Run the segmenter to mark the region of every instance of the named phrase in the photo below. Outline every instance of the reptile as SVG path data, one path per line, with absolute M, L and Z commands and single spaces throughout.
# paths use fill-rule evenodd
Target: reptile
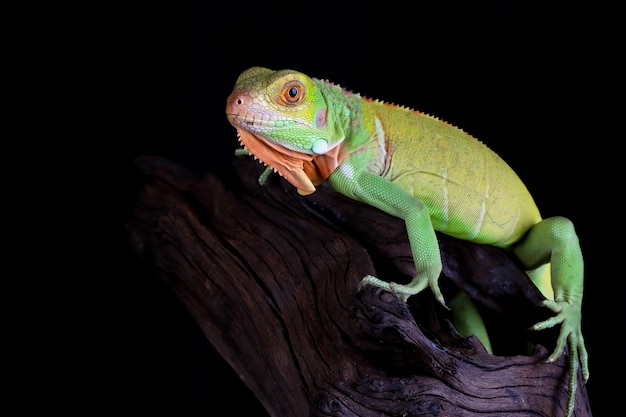
M 589 377 L 588 356 L 581 328 L 584 269 L 582 250 L 572 221 L 562 216 L 543 218 L 527 187 L 509 165 L 485 144 L 463 130 L 434 116 L 403 106 L 365 97 L 324 79 L 313 78 L 292 69 L 274 70 L 253 66 L 241 73 L 227 101 L 226 117 L 236 129 L 243 153 L 252 155 L 267 167 L 262 179 L 273 170 L 285 178 L 302 195 L 310 195 L 325 181 L 341 194 L 404 220 L 415 266 L 416 273 L 408 283 L 389 282 L 372 275 L 363 276 L 359 286 L 373 285 L 393 293 L 404 301 L 428 287 L 443 306 L 449 308 L 438 284 L 442 263 L 436 231 L 464 240 L 496 246 L 508 251 L 521 262 L 529 277 L 546 298 L 541 304 L 552 311 L 550 318 L 532 325 L 531 329 L 539 331 L 560 325 L 555 347 L 546 362 L 554 362 L 569 348 L 569 376 L 566 415 L 571 416 L 574 411 L 579 369 L 585 384 Z M 459 306 L 472 314 L 453 316 L 462 335 L 475 334 L 491 354 L 491 347 L 485 327 L 468 297 L 449 300 L 453 311 Z

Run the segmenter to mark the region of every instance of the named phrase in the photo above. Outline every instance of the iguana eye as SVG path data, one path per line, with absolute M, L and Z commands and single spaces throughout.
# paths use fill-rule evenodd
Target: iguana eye
M 281 92 L 280 97 L 281 101 L 285 104 L 290 105 L 294 105 L 298 104 L 303 101 L 304 97 L 305 88 L 299 81 L 293 81 L 286 84 Z

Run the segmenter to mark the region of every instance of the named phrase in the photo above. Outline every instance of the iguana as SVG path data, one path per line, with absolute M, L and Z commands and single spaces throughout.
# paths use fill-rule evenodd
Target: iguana
M 260 67 L 253 67 L 241 73 L 227 101 L 226 112 L 228 120 L 235 127 L 244 150 L 284 177 L 303 195 L 311 194 L 325 180 L 342 194 L 404 220 L 417 273 L 408 284 L 388 282 L 370 275 L 364 277 L 360 284 L 377 286 L 396 294 L 403 301 L 429 287 L 438 301 L 446 305 L 438 284 L 442 263 L 435 231 L 469 241 L 492 245 L 510 250 L 526 268 L 529 276 L 546 298 L 542 304 L 554 312 L 554 316 L 533 326 L 534 331 L 561 325 L 556 345 L 546 362 L 554 362 L 569 344 L 569 390 L 567 416 L 574 411 L 579 366 L 584 381 L 589 380 L 588 357 L 581 329 L 581 312 L 584 268 L 581 248 L 572 222 L 564 217 L 542 218 L 533 198 L 522 181 L 509 165 L 483 143 L 461 129 L 430 115 L 405 107 L 367 98 L 326 80 L 311 78 L 303 73 L 288 69 L 275 71 Z M 489 351 L 490 344 L 481 319 L 473 314 L 458 326 L 465 335 L 476 334 Z

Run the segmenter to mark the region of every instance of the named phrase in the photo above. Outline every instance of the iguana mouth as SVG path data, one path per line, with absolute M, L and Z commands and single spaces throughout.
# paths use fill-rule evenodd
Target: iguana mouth
M 252 127 L 255 129 L 266 128 L 278 129 L 292 127 L 299 124 L 302 126 L 303 122 L 296 119 L 279 118 L 279 119 L 272 118 L 268 114 L 260 112 L 256 112 L 249 110 L 243 112 L 227 113 L 228 118 L 232 124 L 244 125 Z
M 267 120 L 261 119 L 257 117 L 245 117 L 238 115 L 237 118 L 237 123 L 244 124 L 248 126 L 257 127 L 269 127 L 274 128 L 285 127 L 288 125 L 292 125 L 296 123 L 296 121 L 290 120 L 280 121 L 286 126 L 277 126 L 280 124 L 275 120 Z

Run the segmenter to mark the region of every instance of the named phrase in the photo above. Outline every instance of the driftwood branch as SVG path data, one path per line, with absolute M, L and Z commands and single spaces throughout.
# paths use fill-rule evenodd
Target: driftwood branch
M 302 197 L 282 179 L 274 175 L 264 188 L 256 183 L 260 167 L 250 158 L 235 159 L 236 177 L 228 187 L 214 176 L 198 177 L 164 158 L 142 157 L 136 162 L 147 178 L 133 216 L 128 225 L 135 251 L 153 266 L 187 307 L 211 343 L 237 373 L 273 417 L 346 416 L 561 416 L 566 405 L 568 368 L 566 355 L 551 365 L 544 363 L 555 341 L 554 331 L 532 332 L 525 329 L 550 314 L 537 304 L 543 297 L 504 251 L 439 235 L 445 268 L 440 281 L 446 297 L 463 288 L 475 301 L 493 335 L 494 356 L 487 353 L 476 337 L 462 338 L 450 323 L 450 312 L 438 304 L 428 290 L 403 302 L 389 293 L 373 287 L 358 288 L 361 278 L 367 273 L 398 282 L 407 281 L 414 271 L 404 225 L 400 220 L 350 200 L 323 185 L 312 196 Z M 591 416 L 584 385 L 580 379 L 575 416 Z M 529 340 L 535 347 L 528 353 Z

